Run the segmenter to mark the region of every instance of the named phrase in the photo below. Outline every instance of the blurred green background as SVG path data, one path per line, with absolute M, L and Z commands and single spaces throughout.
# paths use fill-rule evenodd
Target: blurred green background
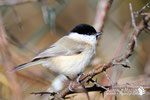
M 36 66 L 24 69 L 15 73 L 8 72 L 14 67 L 20 64 L 22 64 L 30 60 L 39 53 L 60 38 L 68 33 L 75 25 L 83 23 L 93 25 L 95 18 L 97 9 L 97 5 L 100 0 L 0 0 L 0 100 L 47 100 L 48 94 L 47 96 L 31 95 L 31 92 L 45 91 L 49 88 L 51 83 L 55 76 L 55 74 L 49 70 L 40 66 Z M 129 3 L 132 3 L 133 9 L 135 11 L 137 11 L 143 7 L 150 0 L 114 0 L 105 22 L 103 30 L 103 34 L 100 41 L 98 46 L 96 55 L 88 66 L 87 71 L 95 67 L 100 64 L 103 64 L 109 61 L 114 57 L 124 53 L 126 47 L 131 35 L 133 28 L 131 25 L 131 20 L 129 7 Z M 128 83 L 132 82 L 137 84 L 141 83 L 141 85 L 149 85 L 150 81 L 148 77 L 144 77 L 150 75 L 150 35 L 143 32 L 139 37 L 133 56 L 129 58 L 130 63 L 128 63 L 131 69 L 119 68 L 110 69 L 111 73 L 110 76 L 119 83 Z M 120 100 L 149 100 L 149 95 L 139 96 L 120 96 L 120 95 L 116 97 Z M 114 99 L 107 96 L 103 98 L 102 94 L 93 91 L 90 95 L 91 100 Z M 83 93 L 71 99 L 74 100 L 87 99 L 86 95 Z M 107 86 L 110 82 L 103 82 L 103 75 L 96 76 L 101 84 L 102 83 Z M 119 53 L 118 49 L 123 36 L 126 37 L 123 43 L 123 48 Z M 140 19 L 136 19 L 137 23 L 141 20 Z M 126 36 L 123 35 L 126 34 Z

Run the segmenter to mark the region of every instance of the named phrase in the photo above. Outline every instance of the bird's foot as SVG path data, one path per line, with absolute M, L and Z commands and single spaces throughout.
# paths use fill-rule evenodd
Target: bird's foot
M 78 75 L 77 79 L 77 83 L 81 85 L 81 83 L 80 78 L 84 75 L 86 75 L 82 72 L 81 71 Z

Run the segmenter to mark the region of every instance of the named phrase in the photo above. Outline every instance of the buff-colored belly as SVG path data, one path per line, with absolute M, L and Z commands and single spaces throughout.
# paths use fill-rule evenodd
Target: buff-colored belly
M 72 76 L 76 75 L 84 70 L 87 65 L 88 64 L 90 60 L 93 55 L 92 54 L 86 55 L 88 54 L 84 55 L 86 54 L 75 54 L 77 55 L 67 56 L 62 56 L 50 58 L 49 61 L 46 61 L 50 64 L 47 64 L 47 68 L 48 67 L 53 71 L 57 73 L 59 73 L 64 74 L 68 76 Z

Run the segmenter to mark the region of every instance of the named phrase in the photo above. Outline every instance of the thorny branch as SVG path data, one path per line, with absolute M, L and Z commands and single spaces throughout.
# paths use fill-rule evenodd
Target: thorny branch
M 122 64 L 122 62 L 127 60 L 133 53 L 136 42 L 136 40 L 141 33 L 146 27 L 147 29 L 147 25 L 150 20 L 150 13 L 149 13 L 145 16 L 144 16 L 142 21 L 137 25 L 136 24 L 136 23 L 133 10 L 132 11 L 132 6 L 133 5 L 129 4 L 130 8 L 132 22 L 133 28 L 134 26 L 134 30 L 133 32 L 130 40 L 128 44 L 127 49 L 125 53 L 125 54 L 122 55 L 118 57 L 114 58 L 109 62 L 100 66 L 99 66 L 95 68 L 91 71 L 81 77 L 80 80 L 81 84 L 85 84 L 86 83 L 90 80 L 95 76 L 98 74 L 99 74 L 116 65 L 116 63 L 122 65 L 124 67 L 129 67 L 126 65 Z M 70 92 L 68 88 L 65 88 L 64 90 L 55 95 L 55 99 L 65 98 L 66 95 L 71 93 L 75 93 L 74 92 Z M 103 91 L 102 89 L 102 87 L 98 87 L 99 86 L 95 85 L 95 83 L 93 87 L 84 88 L 88 91 L 97 91 L 98 88 L 98 91 L 102 91 L 103 92 L 104 88 L 103 87 Z M 81 85 L 79 84 L 74 84 L 76 85 L 72 88 L 75 90 Z M 105 88 L 112 88 L 110 87 L 112 86 L 107 86 L 107 87 L 105 85 Z M 148 87 L 149 88 L 144 87 L 144 88 L 149 90 L 150 88 Z M 127 86 L 131 88 L 133 87 L 131 86 Z M 80 92 L 77 89 L 78 93 Z M 119 88 L 119 86 L 116 87 Z M 92 90 L 93 89 L 95 90 Z

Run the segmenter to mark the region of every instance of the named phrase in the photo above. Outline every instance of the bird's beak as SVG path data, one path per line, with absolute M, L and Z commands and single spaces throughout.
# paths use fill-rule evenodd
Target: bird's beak
M 98 32 L 97 31 L 96 36 L 102 35 L 102 32 Z

